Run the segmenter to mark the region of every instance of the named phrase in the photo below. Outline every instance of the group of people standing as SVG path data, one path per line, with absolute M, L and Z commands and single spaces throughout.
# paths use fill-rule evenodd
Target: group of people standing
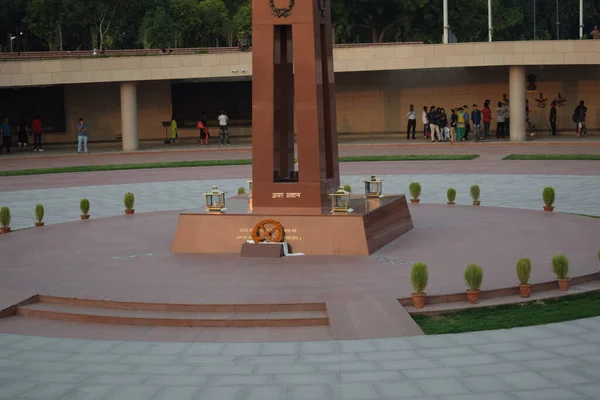
M 199 131 L 199 138 L 198 142 L 202 145 L 208 145 L 211 136 L 207 121 L 207 117 L 205 113 L 203 113 L 201 118 L 197 121 L 196 126 Z M 230 138 L 229 140 L 228 124 L 229 118 L 225 112 L 223 110 L 218 117 L 220 132 L 220 141 L 222 146 L 226 144 L 231 145 Z M 177 119 L 172 115 L 171 124 L 171 143 L 175 143 L 179 137 Z
M 469 135 L 472 131 L 476 142 L 486 140 L 490 135 L 490 129 L 493 117 L 490 100 L 485 100 L 483 108 L 479 110 L 477 104 L 473 104 L 471 113 L 467 105 L 450 110 L 450 115 L 446 113 L 445 109 L 434 106 L 428 107 L 424 106 L 421 116 L 423 127 L 423 134 L 425 139 L 429 139 L 433 142 L 447 142 L 454 143 L 469 140 Z M 495 136 L 499 139 L 510 138 L 510 110 L 509 103 L 506 98 L 505 101 L 499 101 L 495 110 L 496 130 Z M 586 119 L 587 115 L 587 108 L 582 100 L 575 110 L 572 118 L 576 125 L 576 138 L 587 135 Z M 407 140 L 414 139 L 416 134 L 417 114 L 412 103 L 408 111 Z M 556 137 L 557 127 L 557 103 L 553 101 L 551 107 L 549 119 L 552 135 Z M 533 127 L 530 118 L 529 102 L 526 100 L 525 112 L 527 128 L 532 133 Z
M 25 118 L 21 118 L 18 127 L 18 151 L 27 151 L 27 147 L 29 143 L 29 137 L 33 134 L 34 142 L 34 151 L 44 151 L 42 147 L 42 141 L 43 125 L 40 117 L 36 116 L 32 121 L 31 125 L 32 129 L 30 130 Z M 2 137 L 2 143 L 0 146 L 0 155 L 5 148 L 7 152 L 10 155 L 12 147 L 12 138 L 13 130 L 8 117 L 4 117 L 0 125 L 0 134 Z
M 479 110 L 477 104 L 473 104 L 471 113 L 469 107 L 465 105 L 450 110 L 450 115 L 447 114 L 445 109 L 434 106 L 428 108 L 423 106 L 422 117 L 422 121 L 424 128 L 423 134 L 426 139 L 431 139 L 432 143 L 447 142 L 453 143 L 468 140 L 471 132 L 471 123 L 474 136 L 476 141 L 484 140 L 489 134 L 489 125 L 491 121 L 491 112 L 489 108 L 489 101 L 487 101 L 483 110 Z M 416 131 L 416 112 L 412 104 L 408 112 L 407 140 L 415 139 Z M 481 134 L 481 125 L 483 121 L 484 127 L 484 135 Z

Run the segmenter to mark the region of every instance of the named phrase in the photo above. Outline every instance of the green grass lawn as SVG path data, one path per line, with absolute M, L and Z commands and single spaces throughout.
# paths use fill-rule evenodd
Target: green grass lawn
M 17 170 L 0 171 L 0 176 L 18 176 L 31 175 L 54 174 L 81 172 L 127 170 L 144 169 L 178 168 L 189 167 L 216 166 L 247 165 L 252 165 L 252 159 L 235 159 L 233 160 L 219 160 L 187 161 L 152 163 L 123 164 L 105 165 L 95 165 L 63 167 Z M 480 155 L 388 155 L 384 156 L 362 156 L 340 157 L 340 162 L 367 162 L 390 161 L 425 161 L 470 160 L 476 159 Z
M 453 313 L 449 313 L 438 315 L 412 315 L 413 318 L 422 329 L 425 334 L 444 334 L 501 329 L 536 325 L 567 321 L 576 319 L 600 316 L 600 291 L 569 296 L 558 299 L 535 302 L 526 304 L 508 305 L 490 308 L 470 309 Z
M 581 160 L 593 160 L 595 161 L 600 160 L 600 154 L 512 154 L 507 156 L 502 160 Z

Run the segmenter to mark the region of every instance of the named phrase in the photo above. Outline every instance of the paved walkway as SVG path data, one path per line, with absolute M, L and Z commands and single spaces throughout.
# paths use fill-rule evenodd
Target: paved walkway
M 251 159 L 251 147 L 248 143 L 223 147 L 218 145 L 206 147 L 197 145 L 183 144 L 175 146 L 155 145 L 141 151 L 126 154 L 113 147 L 104 145 L 95 149 L 89 155 L 76 155 L 73 150 L 61 148 L 40 153 L 27 152 L 10 155 L 0 154 L 0 170 L 58 167 L 89 165 L 99 165 L 133 163 L 185 161 L 190 160 Z M 534 141 L 522 143 L 512 143 L 505 141 L 493 141 L 477 143 L 471 141 L 459 144 L 439 143 L 435 144 L 422 140 L 410 141 L 400 138 L 394 138 L 348 141 L 342 139 L 339 148 L 340 156 L 373 155 L 430 154 L 480 154 L 483 160 L 499 160 L 509 154 L 517 153 L 536 154 L 556 153 L 561 154 L 600 154 L 600 136 L 577 140 L 555 139 L 548 141 Z
M 82 400 L 91 399 L 130 400 L 138 399 L 167 400 L 312 400 L 435 399 L 439 400 L 600 399 L 600 317 L 551 325 L 454 335 L 335 342 L 206 344 L 103 341 L 0 335 L 0 399 Z
M 148 212 L 202 208 L 204 204 L 203 194 L 216 184 L 230 195 L 235 195 L 239 186 L 247 187 L 246 179 L 207 180 L 117 184 L 115 185 L 85 186 L 0 192 L 0 204 L 11 208 L 13 230 L 32 226 L 34 219 L 34 208 L 37 203 L 44 204 L 46 215 L 45 220 L 48 224 L 79 220 L 79 199 L 88 198 L 91 204 L 90 212 L 94 218 L 119 215 L 123 213 L 123 195 L 130 190 L 136 195 L 136 212 Z M 470 204 L 469 187 L 474 184 L 480 184 L 482 205 L 540 210 L 543 204 L 541 194 L 544 186 L 553 186 L 556 191 L 556 211 L 600 216 L 600 176 L 540 175 L 501 175 L 455 174 L 446 175 L 433 173 L 409 175 L 379 175 L 384 181 L 385 193 L 407 193 L 410 182 L 417 181 L 421 183 L 423 190 L 421 198 L 423 203 L 445 204 L 447 188 L 453 187 L 458 191 L 457 204 Z M 363 190 L 365 175 L 342 176 L 342 183 L 351 185 L 355 192 Z M 430 164 L 434 169 L 430 172 L 439 172 L 434 163 Z M 89 183 L 95 182 L 90 178 Z

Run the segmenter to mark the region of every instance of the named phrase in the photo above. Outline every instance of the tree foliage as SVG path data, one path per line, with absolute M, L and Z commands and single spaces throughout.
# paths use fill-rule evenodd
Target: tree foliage
M 12 43 L 22 50 L 68 50 L 102 48 L 235 46 L 240 35 L 251 35 L 252 0 L 0 0 L 0 49 L 10 49 L 10 36 L 18 36 Z M 438 43 L 442 41 L 442 0 L 332 0 L 332 8 L 335 37 L 337 43 L 411 41 Z M 495 41 L 510 40 L 531 40 L 534 36 L 538 39 L 579 39 L 579 0 L 559 0 L 557 11 L 556 0 L 536 0 L 536 10 L 530 0 L 493 0 L 493 35 Z M 459 42 L 488 40 L 487 0 L 449 0 L 449 27 Z M 584 19 L 586 36 L 600 21 L 600 1 L 586 1 L 584 3 Z

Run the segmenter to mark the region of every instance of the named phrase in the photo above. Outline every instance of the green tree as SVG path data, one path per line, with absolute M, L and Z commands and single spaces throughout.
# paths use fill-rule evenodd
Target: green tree
M 252 29 L 252 6 L 251 1 L 245 1 L 237 10 L 237 11 L 233 17 L 233 24 L 236 36 L 237 38 L 241 35 L 246 35 L 250 36 Z
M 162 6 L 146 13 L 140 25 L 138 39 L 143 48 L 158 48 L 177 47 L 178 43 L 177 38 L 177 32 L 175 28 L 175 24 L 167 11 Z
M 28 0 L 26 7 L 27 15 L 24 21 L 29 27 L 30 31 L 44 42 L 47 49 L 53 51 L 58 50 L 63 51 L 64 36 L 65 32 L 71 32 L 73 28 L 73 22 L 75 18 L 75 9 L 76 3 L 72 0 Z

